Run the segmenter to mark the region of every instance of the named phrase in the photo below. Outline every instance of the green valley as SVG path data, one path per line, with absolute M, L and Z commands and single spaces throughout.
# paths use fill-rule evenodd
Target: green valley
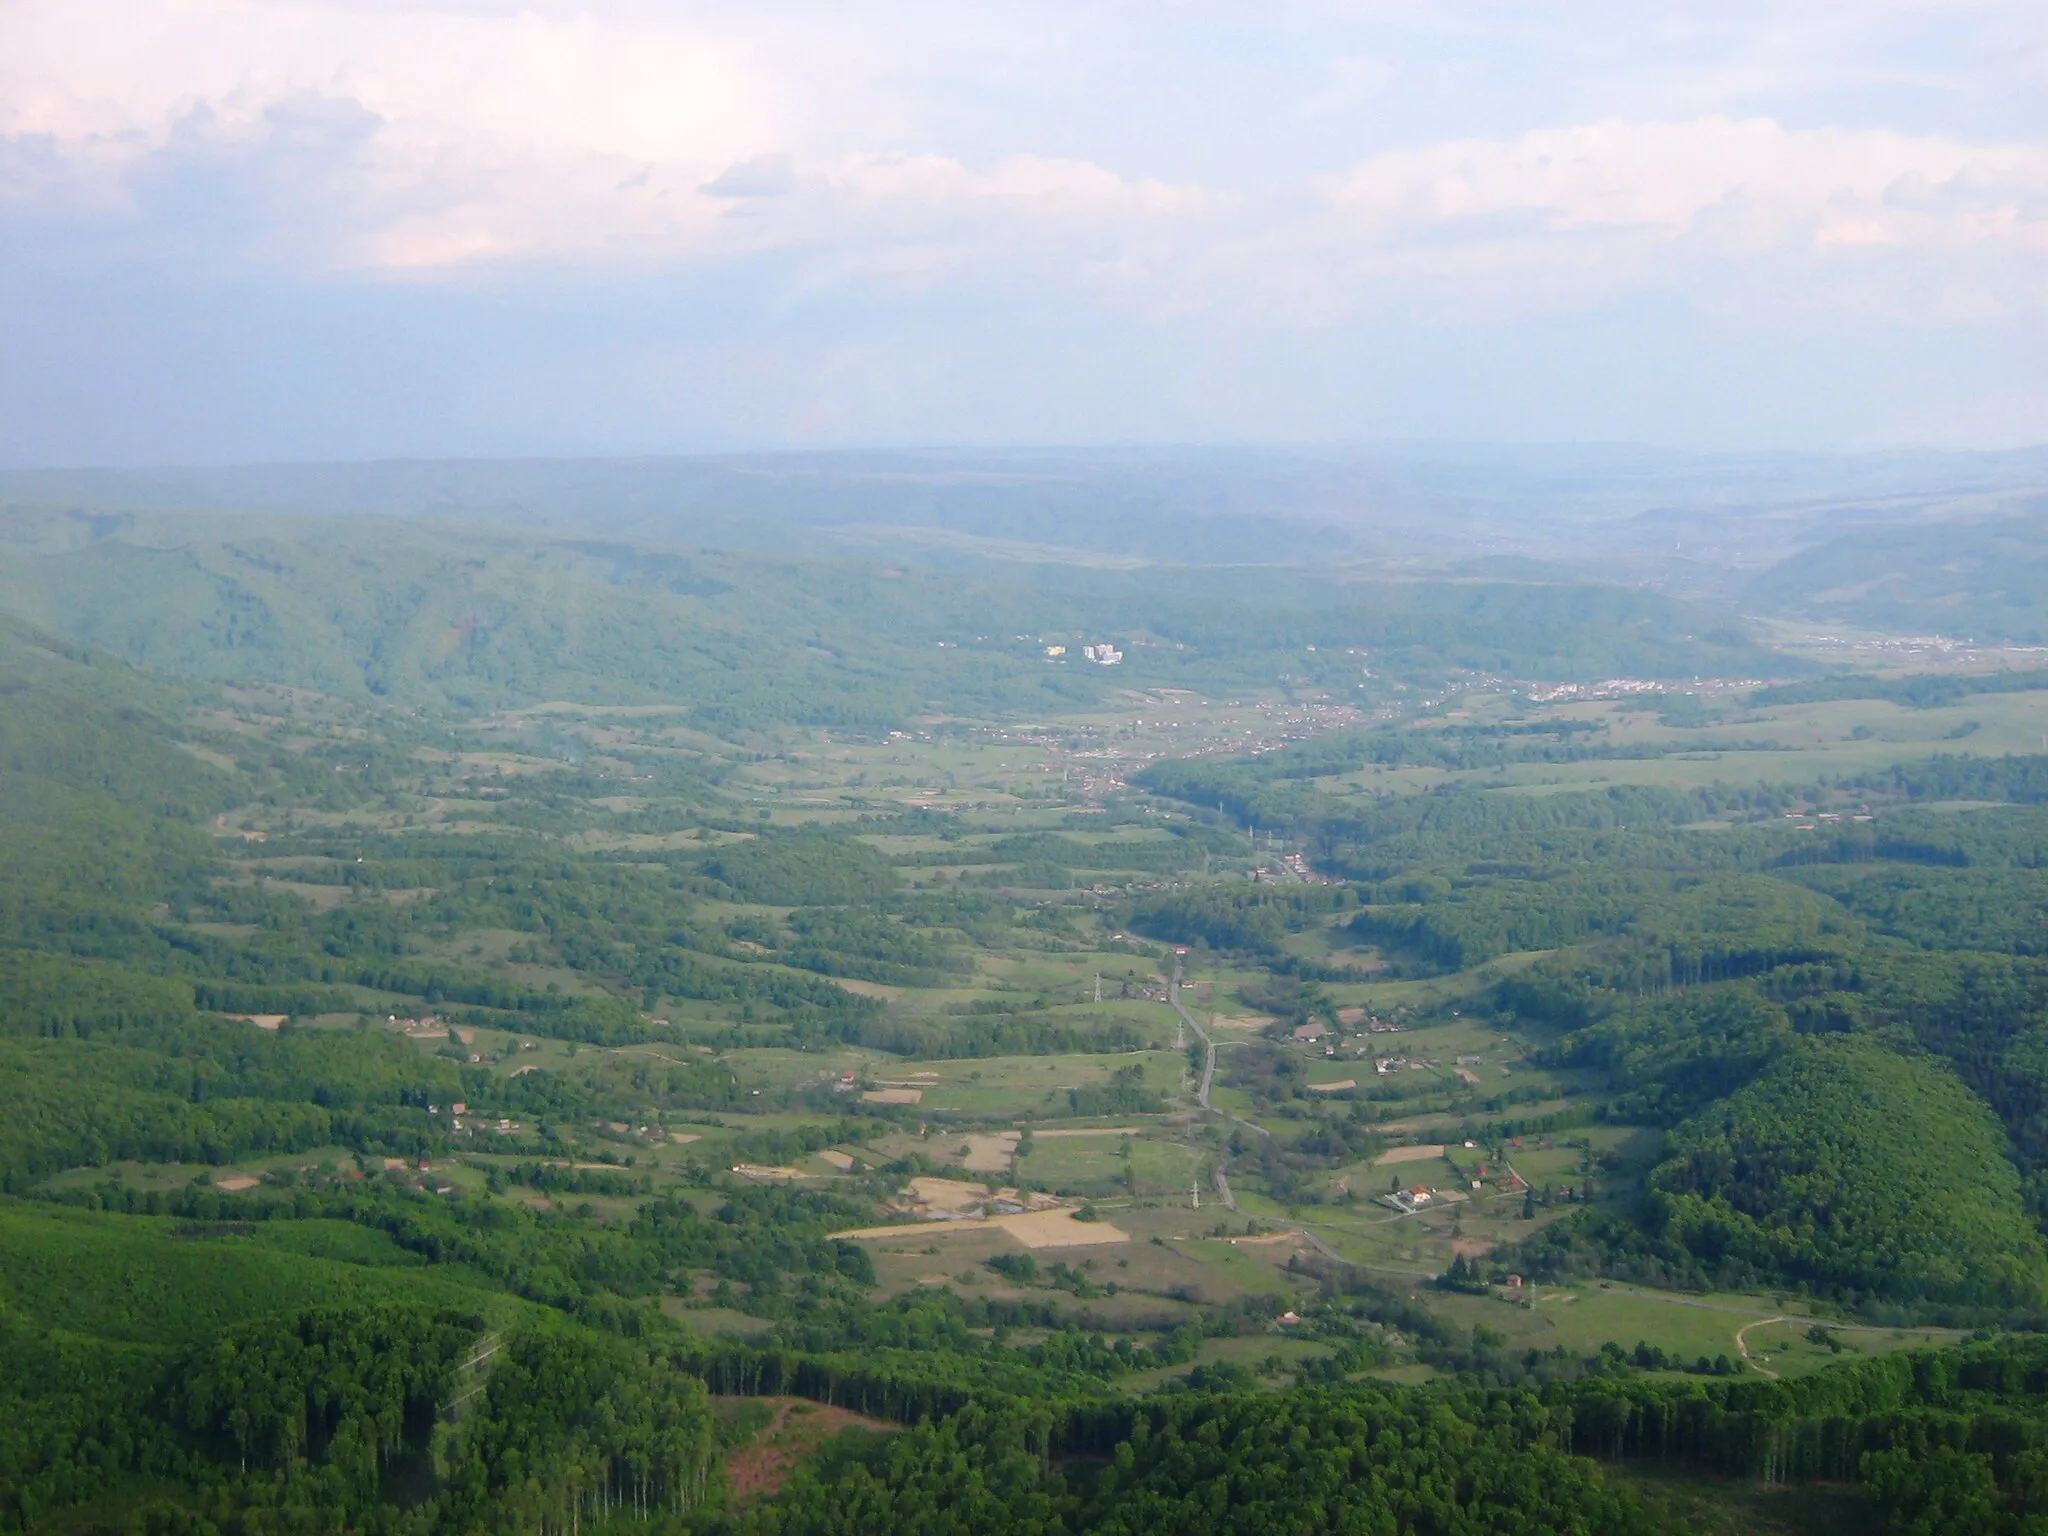
M 59 1532 L 1141 1530 L 1667 1531 L 1789 1484 L 1781 1528 L 1822 1530 L 1969 1497 L 1997 1530 L 2030 1528 L 2048 1446 L 2048 961 L 2042 954 L 2048 692 L 2037 669 L 1864 669 L 1771 648 L 1759 627 L 1629 588 L 1296 570 L 818 556 L 567 543 L 528 531 L 150 514 L 94 538 L 42 508 L 13 524 L 0 683 L 0 1528 Z

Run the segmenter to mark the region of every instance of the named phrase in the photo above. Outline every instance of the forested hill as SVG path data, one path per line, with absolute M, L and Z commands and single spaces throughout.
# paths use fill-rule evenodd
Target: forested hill
M 1013 716 L 1075 708 L 1125 687 L 1183 687 L 1203 693 L 1278 687 L 1370 706 L 1398 682 L 1428 687 L 1452 675 L 1507 672 L 1546 678 L 1789 674 L 1799 667 L 1747 639 L 1731 616 L 1645 591 L 1553 576 L 1537 581 L 1395 578 L 1344 569 L 1045 563 L 901 550 L 838 553 L 807 544 L 798 558 L 376 520 L 200 516 L 106 517 L 44 508 L 0 510 L 0 609 L 159 673 L 220 682 L 291 684 L 354 700 L 469 710 L 558 699 L 686 705 L 694 725 L 716 732 L 792 721 L 878 731 L 927 711 Z M 1081 648 L 1109 641 L 1123 657 L 1115 670 L 1087 664 Z
M 1658 1202 L 1651 1230 L 1681 1247 L 1700 1250 L 1710 1226 L 1726 1260 L 1751 1264 L 1761 1276 L 1793 1275 L 1892 1302 L 1934 1299 L 2036 1309 L 2048 1301 L 2048 1251 L 2023 1208 L 2019 1181 L 1996 1118 L 1937 1057 L 1906 1058 L 1872 1041 L 1821 1037 L 1793 1045 L 1754 1082 L 1678 1126 L 1650 1183 Z
M 1749 606 L 1898 632 L 1945 635 L 2036 646 L 2048 641 L 2048 512 L 2048 496 L 2037 491 L 2023 513 L 1956 525 L 1860 530 L 1830 539 L 1757 577 L 1743 594 Z

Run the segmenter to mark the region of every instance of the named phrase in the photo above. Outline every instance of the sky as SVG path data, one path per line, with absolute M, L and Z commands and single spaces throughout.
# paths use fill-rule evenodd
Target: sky
M 876 3 L 497 3 L 481 0 L 0 0 L 0 465 L 654 453 L 904 444 L 1633 441 L 1712 449 L 2020 445 L 2048 441 L 2048 7 L 2035 0 L 1739 0 L 1679 5 L 1642 0 Z

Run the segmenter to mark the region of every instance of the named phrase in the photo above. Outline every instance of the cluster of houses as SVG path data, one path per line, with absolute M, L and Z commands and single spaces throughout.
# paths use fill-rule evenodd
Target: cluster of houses
M 1346 1007 L 1337 1012 L 1338 1031 L 1319 1021 L 1312 1021 L 1296 1027 L 1290 1034 L 1295 1042 L 1308 1045 L 1323 1044 L 1326 1054 L 1333 1054 L 1346 1033 L 1382 1034 L 1402 1032 L 1400 1023 L 1382 1019 L 1360 1007 Z
M 636 1126 L 620 1121 L 593 1121 L 593 1129 L 614 1139 L 620 1138 L 649 1143 L 659 1143 L 668 1139 L 668 1134 L 662 1127 Z
M 1828 812 L 1786 811 L 1783 817 L 1792 824 L 1792 830 L 1816 830 L 1823 824 L 1840 824 L 1846 820 L 1857 823 L 1866 823 L 1875 819 L 1868 811 L 1866 806 L 1853 813 Z
M 525 1129 L 524 1124 L 507 1118 L 490 1119 L 482 1117 L 466 1121 L 469 1111 L 466 1103 L 458 1101 L 444 1107 L 433 1103 L 426 1106 L 430 1114 L 439 1115 L 445 1112 L 449 1116 L 451 1132 L 483 1132 L 504 1135 L 517 1134 Z
M 1080 649 L 1083 659 L 1099 665 L 1112 666 L 1120 664 L 1124 658 L 1124 652 L 1109 643 L 1083 645 Z M 1047 660 L 1060 660 L 1066 657 L 1068 649 L 1065 645 L 1049 644 L 1042 649 Z

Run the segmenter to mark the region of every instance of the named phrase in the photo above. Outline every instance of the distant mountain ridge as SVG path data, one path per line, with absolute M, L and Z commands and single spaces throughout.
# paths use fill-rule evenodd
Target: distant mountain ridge
M 0 503 L 118 512 L 208 511 L 399 516 L 692 547 L 775 547 L 792 529 L 921 529 L 1177 563 L 1296 563 L 1331 559 L 1433 560 L 1505 553 L 1641 564 L 1664 562 L 1689 525 L 1726 531 L 1749 562 L 1823 539 L 1842 515 L 1886 522 L 1999 515 L 2015 495 L 2048 492 L 2048 447 L 1992 453 L 1700 454 L 1631 446 L 1418 444 L 1351 447 L 940 449 L 564 460 L 397 461 L 143 469 L 0 471 Z
M 497 708 L 561 698 L 596 703 L 688 702 L 712 730 L 791 722 L 886 730 L 920 714 L 1057 713 L 1100 701 L 1113 691 L 1174 686 L 1206 693 L 1275 688 L 1359 705 L 1468 674 L 1580 679 L 1609 676 L 1784 675 L 1801 670 L 1746 638 L 1729 613 L 1631 587 L 1519 567 L 1512 575 L 1392 573 L 1371 566 L 1048 564 L 957 549 L 802 543 L 803 553 L 650 547 L 627 541 L 389 517 L 126 513 L 31 508 L 0 511 L 0 610 L 158 673 L 222 683 L 282 682 L 347 698 L 460 709 Z M 1122 659 L 1113 669 L 1080 660 L 1085 644 L 1113 640 Z

